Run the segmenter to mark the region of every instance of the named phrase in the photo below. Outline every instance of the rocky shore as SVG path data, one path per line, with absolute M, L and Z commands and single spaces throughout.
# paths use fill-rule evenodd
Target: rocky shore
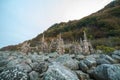
M 56 53 L 57 52 L 47 54 L 43 53 L 39 54 L 35 53 L 30 53 L 27 55 L 21 52 L 17 52 L 3 51 L 0 52 L 0 80 L 120 80 L 120 51 L 118 50 L 115 51 L 108 55 L 104 54 L 98 54 L 98 53 L 85 56 L 85 55 L 80 54 L 74 55 L 76 54 L 66 54 L 60 55 Z

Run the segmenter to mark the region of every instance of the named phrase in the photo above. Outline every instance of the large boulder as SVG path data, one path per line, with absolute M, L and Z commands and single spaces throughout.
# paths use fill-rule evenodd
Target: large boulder
M 96 59 L 94 58 L 87 58 L 83 60 L 86 65 L 90 68 L 94 66 L 96 66 Z
M 100 55 L 100 58 L 103 58 L 109 61 L 111 64 L 116 63 L 116 61 L 112 58 L 110 56 L 106 55 L 102 54 L 104 55 Z
M 103 64 L 94 69 L 92 73 L 93 77 L 97 80 L 120 80 L 120 64 L 113 64 L 115 65 L 109 64 Z
M 79 65 L 79 69 L 83 71 L 83 72 L 87 72 L 88 68 L 89 69 L 87 65 L 82 61 L 84 60 L 80 61 Z
M 90 79 L 89 75 L 81 71 L 75 71 L 79 79 L 80 80 L 86 80 Z
M 118 55 L 120 56 L 120 50 L 117 50 L 113 52 L 113 54 Z
M 28 80 L 29 77 L 28 77 L 27 73 L 26 73 L 22 70 L 16 67 L 9 67 L 11 68 L 7 68 L 1 73 L 0 74 L 0 80 Z
M 75 70 L 79 69 L 78 63 L 77 60 L 72 59 L 68 54 L 63 54 L 65 55 L 62 55 L 54 60 L 57 62 L 58 62 L 63 65 L 73 70 Z
M 29 53 L 28 58 L 30 58 L 32 62 L 43 62 L 45 59 L 45 55 L 32 54 L 30 54 Z
M 23 59 L 21 59 L 17 58 L 19 59 L 14 59 L 9 61 L 9 63 L 5 66 L 9 67 L 13 67 L 22 62 L 23 62 Z
M 96 63 L 97 61 L 97 65 L 106 64 L 115 64 L 116 62 L 116 60 L 109 56 L 104 54 L 101 54 L 99 58 L 97 58 Z
M 76 74 L 66 67 L 57 63 L 53 63 L 53 64 L 49 66 L 49 68 L 46 73 L 45 73 L 43 77 L 44 79 L 45 80 L 79 80 Z
M 33 71 L 29 73 L 30 79 L 31 80 L 41 80 L 39 78 L 39 74 L 37 72 Z
M 44 62 L 40 62 L 42 63 L 35 64 L 33 67 L 33 70 L 39 73 L 39 74 L 43 74 L 42 73 L 47 71 L 48 67 L 48 64 Z
M 18 67 L 23 70 L 27 72 L 31 71 L 31 67 L 27 64 L 30 64 L 30 60 L 29 62 L 28 59 L 26 59 L 22 58 L 24 59 L 17 58 L 19 59 L 14 59 L 10 61 L 9 62 L 9 63 L 5 66 L 9 68 L 10 67 Z
M 80 61 L 79 63 L 79 67 L 83 72 L 87 72 L 90 68 L 91 69 L 96 66 L 96 59 L 92 57 L 86 57 L 85 59 Z
M 14 67 L 18 67 L 26 72 L 30 72 L 32 69 L 29 65 L 23 62 L 21 63 L 20 63 L 14 66 Z
M 119 62 L 120 62 L 120 50 L 117 50 L 113 52 L 112 57 L 113 58 Z

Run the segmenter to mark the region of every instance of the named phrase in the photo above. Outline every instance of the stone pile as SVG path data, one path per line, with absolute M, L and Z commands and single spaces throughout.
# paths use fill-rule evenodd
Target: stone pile
M 114 51 L 111 55 L 101 54 L 94 54 L 83 56 L 85 55 L 79 54 L 75 55 L 71 54 L 65 54 L 61 55 L 56 52 L 57 53 L 42 54 L 32 53 L 28 53 L 28 55 L 25 54 L 21 52 L 12 52 L 6 51 L 0 52 L 0 80 L 120 80 L 120 51 L 118 50 L 119 51 Z

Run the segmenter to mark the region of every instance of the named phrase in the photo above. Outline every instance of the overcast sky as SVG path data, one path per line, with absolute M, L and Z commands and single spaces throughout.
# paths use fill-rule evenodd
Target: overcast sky
M 41 33 L 52 25 L 56 23 L 62 22 L 66 22 L 70 20 L 79 19 L 83 18 L 83 17 L 95 12 L 101 9 L 106 5 L 112 1 L 113 0 L 0 0 L 0 47 L 17 44 L 23 42 L 23 41 L 31 39 L 35 37 L 39 34 Z

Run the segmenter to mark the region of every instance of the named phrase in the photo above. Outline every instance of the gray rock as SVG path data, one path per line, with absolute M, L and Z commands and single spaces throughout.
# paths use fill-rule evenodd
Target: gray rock
M 32 55 L 28 55 L 28 58 L 30 58 L 32 62 L 43 62 L 44 60 L 44 55 L 30 54 Z
M 120 50 L 117 50 L 112 53 L 115 55 L 116 55 L 120 56 Z
M 110 64 L 110 62 L 109 61 L 105 59 L 100 59 L 100 58 L 96 60 L 97 64 L 97 65 L 106 64 Z
M 53 63 L 53 64 L 49 66 L 49 68 L 45 74 L 44 73 L 44 78 L 42 79 L 47 80 L 79 80 L 76 74 L 69 69 L 57 63 Z
M 17 58 L 19 59 L 14 59 L 10 61 L 9 62 L 6 66 L 9 67 L 13 67 L 22 62 L 23 62 L 23 59 L 21 59 Z
M 95 58 L 96 59 L 100 57 L 100 54 L 92 54 L 85 57 L 88 58 Z
M 105 59 L 111 63 L 112 64 L 117 62 L 112 58 L 110 56 L 106 55 L 102 54 L 104 55 L 100 55 L 100 58 Z
M 12 52 L 5 51 L 1 51 L 0 54 L 1 57 L 4 58 L 8 58 L 11 53 Z
M 120 50 L 117 50 L 113 52 L 112 57 L 113 58 L 119 62 L 120 62 Z
M 64 54 L 64 55 L 59 56 L 61 57 L 56 58 L 56 60 L 54 61 L 58 62 L 63 65 L 73 70 L 75 70 L 79 69 L 78 62 L 77 61 L 72 59 L 68 54 Z
M 9 61 L 7 60 L 1 60 L 0 63 L 0 67 L 2 67 L 8 64 Z
M 48 53 L 50 54 L 46 55 L 50 58 L 56 58 L 60 55 L 56 52 L 52 53 Z
M 26 72 L 30 72 L 32 70 L 30 66 L 28 64 L 24 63 L 20 63 L 20 64 L 15 65 L 15 67 L 18 67 Z
M 37 72 L 33 71 L 30 73 L 29 72 L 30 80 L 41 80 L 39 78 L 39 74 Z
M 82 61 L 80 61 L 79 66 L 79 67 L 83 72 L 87 72 L 88 68 L 89 69 L 87 65 Z
M 96 60 L 97 64 L 97 65 L 106 64 L 115 64 L 116 62 L 116 60 L 107 55 L 103 54 L 101 54 L 99 58 Z
M 115 65 L 107 64 L 103 64 L 99 66 L 95 69 L 94 70 L 92 73 L 95 79 L 98 80 L 120 80 L 120 64 L 113 64 Z
M 90 79 L 89 75 L 81 71 L 75 71 L 79 79 L 80 80 L 86 80 Z
M 79 60 L 79 61 L 84 59 L 86 57 L 83 55 L 76 55 L 76 59 Z
M 42 73 L 47 71 L 48 69 L 48 64 L 44 62 L 43 62 L 36 64 L 33 66 L 33 70 L 39 73 L 39 74 L 43 74 Z
M 93 72 L 94 70 L 96 67 L 94 67 L 94 69 L 91 69 L 87 71 L 87 75 L 88 73 L 90 77 L 93 78 L 94 78 Z
M 113 58 L 119 62 L 120 62 L 120 56 L 116 55 L 113 54 L 112 57 Z
M 26 63 L 31 64 L 32 62 L 33 61 L 29 58 L 27 58 L 23 61 Z
M 75 54 L 70 54 L 70 56 L 73 60 L 75 58 Z
M 40 64 L 37 62 L 32 62 L 34 63 L 30 63 L 29 66 L 31 66 L 32 70 L 36 65 Z
M 0 74 L 0 80 L 28 80 L 29 77 L 28 77 L 27 73 L 26 73 L 22 70 L 16 67 L 11 67 L 6 69 L 1 73 Z
M 83 60 L 86 65 L 90 68 L 94 66 L 96 66 L 96 62 L 95 58 L 87 58 Z

